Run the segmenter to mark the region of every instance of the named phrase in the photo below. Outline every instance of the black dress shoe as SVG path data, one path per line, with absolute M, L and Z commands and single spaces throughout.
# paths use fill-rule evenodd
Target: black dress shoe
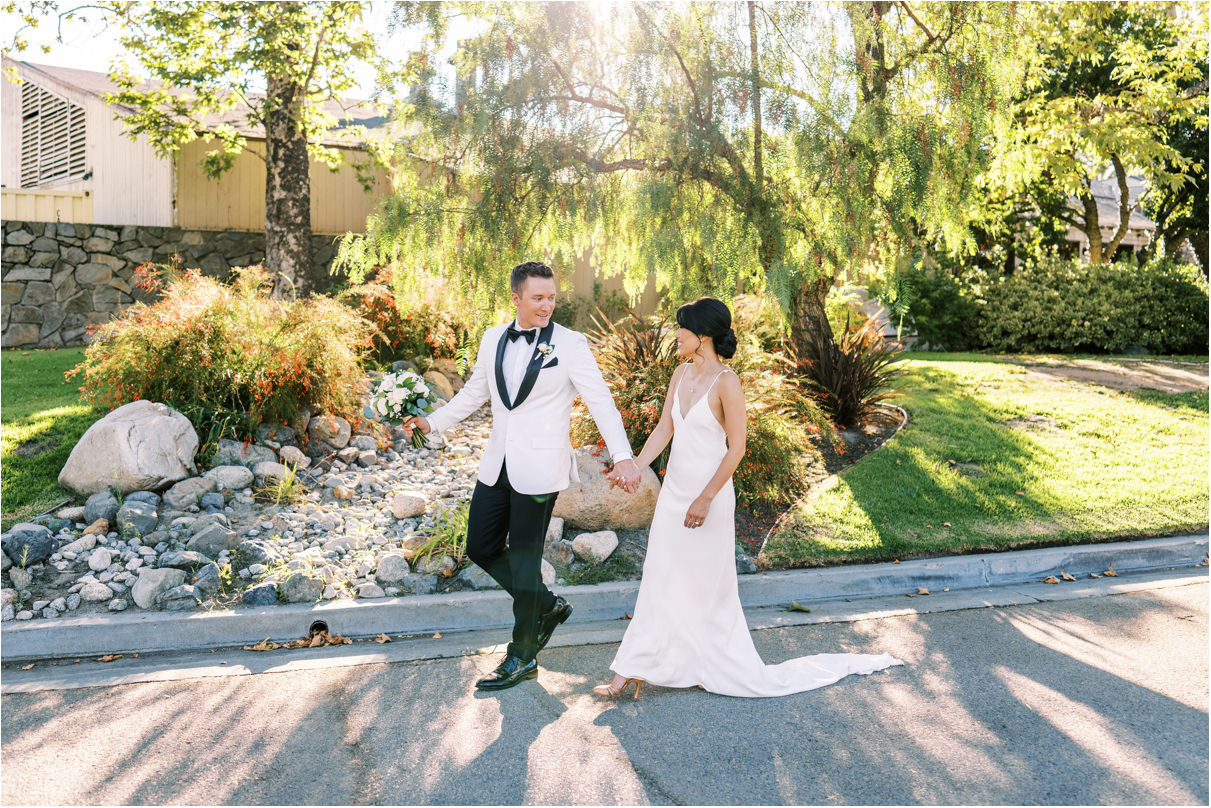
M 537 647 L 540 652 L 548 643 L 555 629 L 569 618 L 574 608 L 562 597 L 556 595 L 556 601 L 551 610 L 540 616 L 539 621 L 539 628 L 537 636 Z
M 538 672 L 538 667 L 536 659 L 526 660 L 513 654 L 508 654 L 496 669 L 489 675 L 477 681 L 476 688 L 483 690 L 502 690 L 513 686 L 523 681 L 537 678 Z

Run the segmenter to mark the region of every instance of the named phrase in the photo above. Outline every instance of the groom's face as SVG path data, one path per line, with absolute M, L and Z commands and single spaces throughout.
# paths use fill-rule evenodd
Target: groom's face
M 556 303 L 556 286 L 554 278 L 530 277 L 525 280 L 520 290 L 512 294 L 512 299 L 517 311 L 518 324 L 523 329 L 545 327 L 549 322 Z

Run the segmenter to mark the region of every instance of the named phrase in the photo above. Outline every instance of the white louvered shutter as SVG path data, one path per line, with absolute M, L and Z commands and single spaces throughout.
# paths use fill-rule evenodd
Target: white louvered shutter
M 28 188 L 52 182 L 79 178 L 86 172 L 85 115 L 83 107 L 70 103 L 27 80 L 22 86 L 21 186 Z

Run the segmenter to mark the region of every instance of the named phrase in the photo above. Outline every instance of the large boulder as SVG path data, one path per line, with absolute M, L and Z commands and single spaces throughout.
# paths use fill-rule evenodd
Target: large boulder
M 193 476 L 196 472 L 194 461 L 199 442 L 195 430 L 185 416 L 163 404 L 140 400 L 119 407 L 92 425 L 76 444 L 58 478 L 60 484 L 82 494 L 94 494 L 112 485 L 124 492 L 162 489 L 175 482 Z
M 436 390 L 444 400 L 448 400 L 453 397 L 454 391 L 450 381 L 445 375 L 435 370 L 429 370 L 423 377 L 426 383 L 430 386 L 431 390 Z
M 202 494 L 216 490 L 217 484 L 214 480 L 203 477 L 193 477 L 174 484 L 163 496 L 164 502 L 172 508 L 179 510 L 184 510 L 191 506 L 198 504 Z
M 14 563 L 23 567 L 45 561 L 55 550 L 55 541 L 50 530 L 42 525 L 31 523 L 17 523 L 5 534 L 2 542 L 3 550 Z
M 568 527 L 590 530 L 617 529 L 640 529 L 650 526 L 660 489 L 658 476 L 648 467 L 644 467 L 639 489 L 633 494 L 619 488 L 610 488 L 606 476 L 605 465 L 599 457 L 594 456 L 591 446 L 576 450 L 575 455 L 581 481 L 559 493 L 553 512 L 553 516 L 563 518 Z

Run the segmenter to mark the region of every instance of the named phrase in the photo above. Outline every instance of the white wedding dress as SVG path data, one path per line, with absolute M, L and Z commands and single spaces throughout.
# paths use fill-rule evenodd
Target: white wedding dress
M 715 473 L 727 450 L 725 431 L 704 401 L 711 388 L 682 415 L 677 389 L 673 401 L 674 435 L 669 463 L 652 522 L 635 612 L 611 667 L 615 674 L 666 687 L 683 688 L 699 685 L 712 693 L 745 697 L 774 697 L 822 687 L 851 674 L 867 674 L 904 663 L 890 655 L 824 654 L 802 657 L 774 665 L 765 665 L 752 642 L 740 601 L 735 563 L 734 487 L 730 478 L 716 496 L 702 526 L 692 530 L 684 526 L 685 513 Z

